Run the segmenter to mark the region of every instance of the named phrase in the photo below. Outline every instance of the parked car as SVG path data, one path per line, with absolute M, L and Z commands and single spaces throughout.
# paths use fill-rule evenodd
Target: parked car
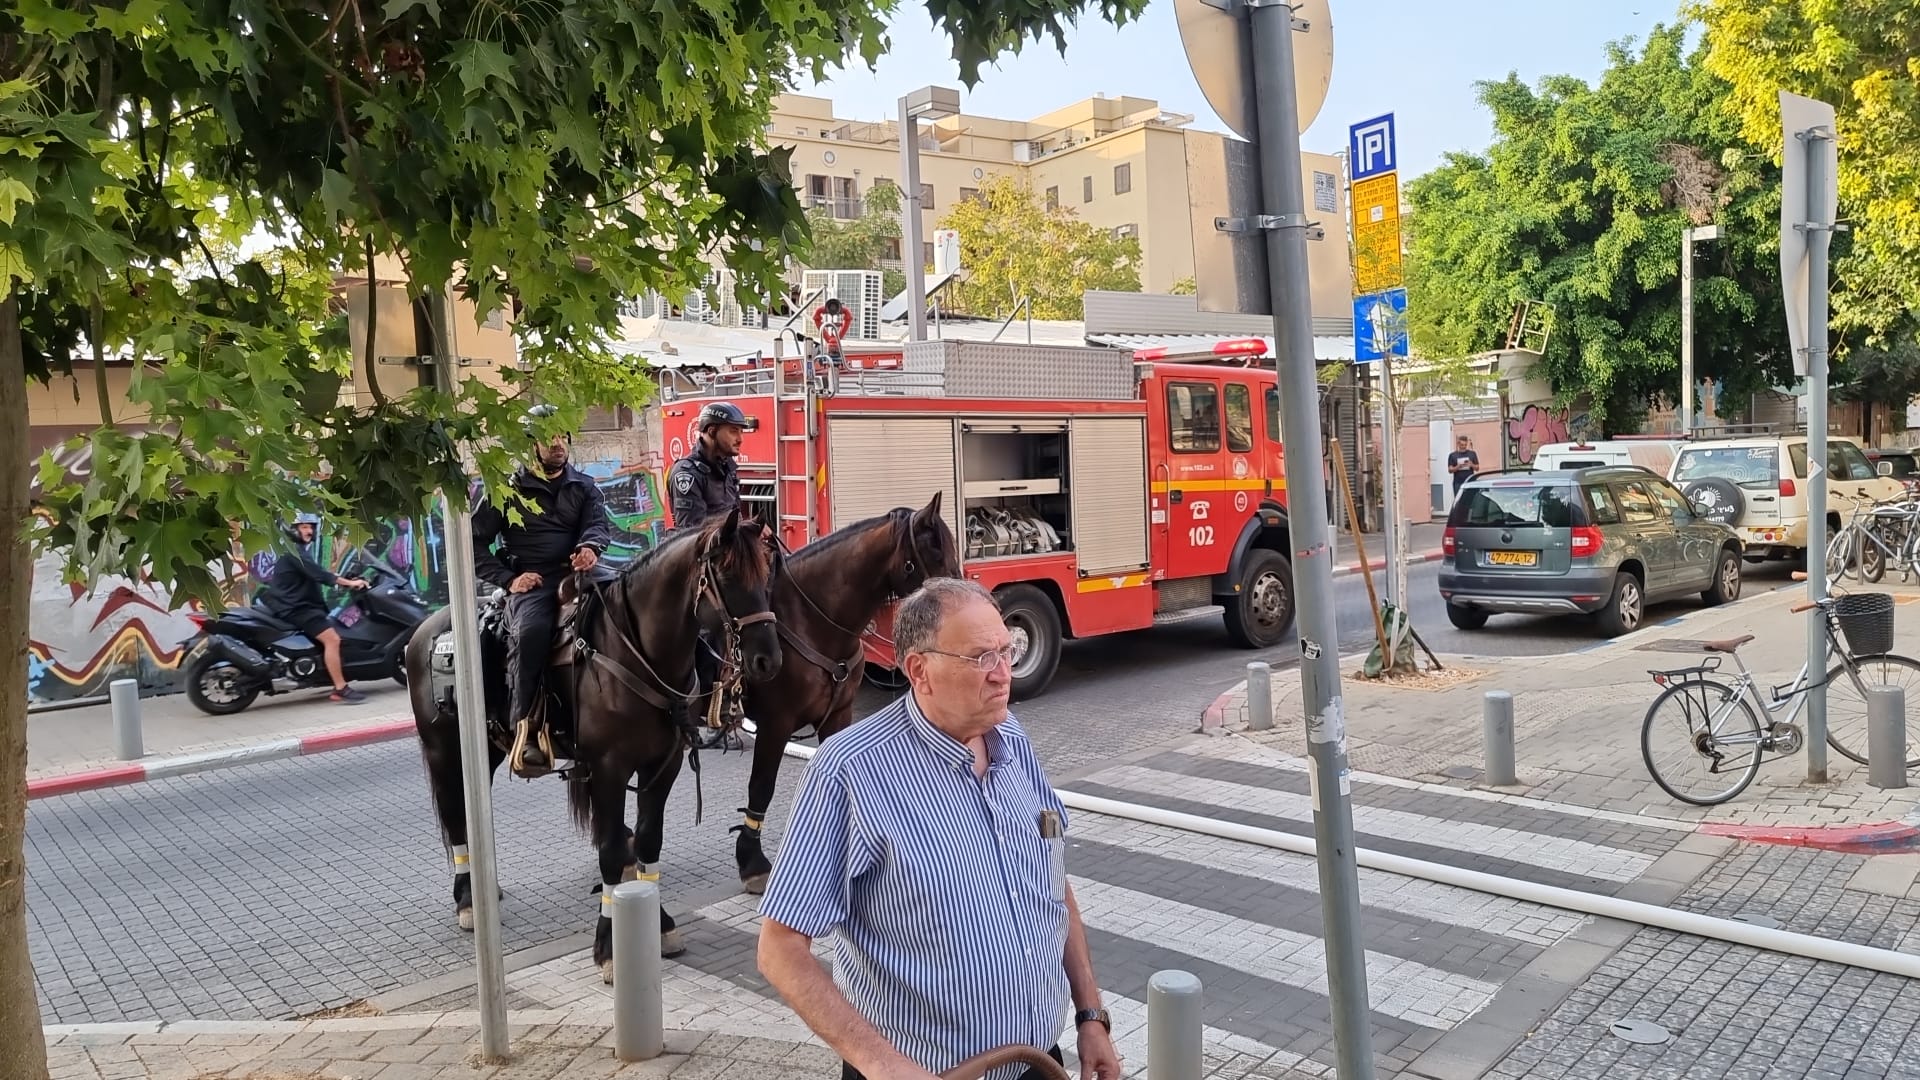
M 1538 470 L 1572 469 L 1608 465 L 1637 465 L 1662 476 L 1666 475 L 1676 454 L 1687 443 L 1677 439 L 1617 439 L 1547 444 L 1537 449 L 1531 466 Z
M 1878 475 L 1895 479 L 1909 484 L 1920 482 L 1920 460 L 1913 449 L 1903 448 L 1870 449 L 1864 451 L 1869 461 L 1873 464 Z
M 1640 627 L 1647 603 L 1697 593 L 1708 604 L 1728 603 L 1740 596 L 1743 546 L 1733 528 L 1704 518 L 1666 479 L 1638 466 L 1604 466 L 1567 470 L 1486 472 L 1464 484 L 1446 524 L 1438 585 L 1450 619 L 1460 629 L 1479 629 L 1494 613 L 1591 614 L 1610 637 Z
M 1750 560 L 1804 558 L 1807 545 L 1807 437 L 1803 435 L 1757 435 L 1705 440 L 1687 445 L 1677 454 L 1668 477 L 1710 519 L 1736 528 Z M 1905 487 L 1898 479 L 1879 475 L 1858 440 L 1837 436 L 1828 440 L 1829 536 L 1840 528 L 1843 512 L 1855 499 L 1881 500 L 1902 496 Z

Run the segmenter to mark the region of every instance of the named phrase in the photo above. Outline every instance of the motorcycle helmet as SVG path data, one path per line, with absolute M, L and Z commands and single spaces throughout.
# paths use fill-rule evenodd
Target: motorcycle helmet
M 530 407 L 523 416 L 523 429 L 528 439 L 538 439 L 536 421 L 542 419 L 556 415 L 559 411 L 556 406 L 544 403 Z M 567 433 L 567 437 L 571 440 L 571 433 Z
M 750 432 L 757 429 L 757 420 L 748 416 L 738 407 L 730 402 L 722 401 L 714 401 L 703 407 L 697 417 L 697 429 L 702 433 L 715 426 L 722 425 L 736 426 Z
M 284 531 L 291 540 L 298 544 L 304 544 L 308 542 L 301 537 L 299 530 L 300 525 L 313 525 L 316 537 L 321 523 L 321 518 L 319 514 L 312 512 L 301 512 L 296 514 L 292 522 L 285 526 Z

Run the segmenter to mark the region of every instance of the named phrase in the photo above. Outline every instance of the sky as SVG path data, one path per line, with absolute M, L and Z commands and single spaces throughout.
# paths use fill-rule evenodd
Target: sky
M 1347 125 L 1394 112 L 1402 182 L 1433 168 L 1449 150 L 1482 150 L 1491 140 L 1490 116 L 1477 102 L 1472 84 L 1516 73 L 1531 86 L 1545 75 L 1570 74 L 1592 81 L 1605 66 L 1605 44 L 1630 36 L 1641 41 L 1656 23 L 1677 21 L 1677 0 L 1332 0 L 1334 65 L 1328 96 L 1315 123 L 1303 134 L 1303 148 L 1330 154 L 1345 147 Z M 1049 41 L 1028 44 L 983 71 L 980 84 L 969 94 L 962 85 L 946 39 L 937 32 L 921 0 L 902 0 L 891 28 L 892 47 L 871 72 L 857 57 L 836 78 L 798 92 L 832 98 L 839 119 L 880 120 L 897 115 L 897 98 L 928 83 L 960 89 L 965 113 L 1013 119 L 1026 119 L 1099 93 L 1153 98 L 1167 111 L 1193 114 L 1195 128 L 1226 131 L 1203 97 L 1185 58 L 1171 0 L 1153 0 L 1139 22 L 1117 30 L 1093 16 L 1070 34 L 1064 60 Z

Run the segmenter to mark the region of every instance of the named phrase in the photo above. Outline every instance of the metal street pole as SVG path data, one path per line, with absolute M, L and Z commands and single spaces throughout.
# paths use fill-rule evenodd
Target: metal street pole
M 1302 658 L 1300 668 L 1312 768 L 1309 774 L 1324 928 L 1325 954 L 1339 1077 L 1343 1080 L 1371 1080 L 1374 1075 L 1347 761 L 1327 515 L 1327 494 L 1319 460 L 1307 451 L 1284 455 L 1293 528 L 1294 570 Z M 1291 7 L 1264 3 L 1249 10 L 1262 200 L 1269 216 L 1266 243 L 1284 444 L 1304 451 L 1320 446 L 1309 280 L 1293 34 L 1295 22 Z
M 1808 530 L 1807 571 L 1809 600 L 1823 599 L 1827 594 L 1826 576 L 1828 435 L 1827 430 L 1829 311 L 1828 256 L 1834 222 L 1825 220 L 1828 189 L 1836 180 L 1829 170 L 1824 143 L 1834 138 L 1831 130 L 1811 129 L 1800 135 L 1806 159 L 1807 189 L 1806 235 L 1809 257 L 1808 319 L 1806 328 L 1808 411 Z M 1811 684 L 1807 706 L 1807 782 L 1827 782 L 1827 687 L 1821 675 L 1827 667 L 1826 613 L 1817 607 L 1808 613 L 1807 640 Z
M 1694 227 L 1688 226 L 1683 229 L 1680 275 L 1682 327 L 1680 356 L 1681 378 L 1680 418 L 1682 436 L 1690 438 L 1694 429 L 1693 416 L 1694 381 L 1693 370 L 1693 244 L 1695 233 Z
M 441 491 L 447 554 L 448 583 L 455 646 L 456 692 L 474 918 L 477 989 L 483 1058 L 489 1061 L 504 1061 L 509 1049 L 493 821 L 490 788 L 491 773 L 482 686 L 474 550 L 468 520 L 454 509 L 454 492 Z M 450 397 L 456 393 L 457 346 L 450 293 L 444 289 L 433 294 L 430 313 L 434 328 L 433 370 L 436 388 Z
M 899 99 L 899 122 L 902 164 L 903 258 L 906 265 L 909 341 L 926 341 L 925 269 L 922 259 L 922 209 L 920 203 L 921 188 L 918 147 L 918 121 L 912 110 L 909 95 Z

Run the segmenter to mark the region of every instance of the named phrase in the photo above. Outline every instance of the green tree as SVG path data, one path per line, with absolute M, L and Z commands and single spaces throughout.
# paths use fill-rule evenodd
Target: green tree
M 883 294 L 892 298 L 905 288 L 905 271 L 882 266 L 885 261 L 894 261 L 899 252 L 902 233 L 900 193 L 896 185 L 875 183 L 864 196 L 861 215 L 851 219 L 836 219 L 830 207 L 816 206 L 807 211 L 807 225 L 812 239 L 803 262 L 812 269 L 852 269 L 883 270 Z
M 1837 116 L 1841 214 L 1853 228 L 1835 237 L 1833 311 L 1835 327 L 1877 338 L 1898 327 L 1920 293 L 1920 138 L 1920 93 L 1915 92 L 1916 12 L 1909 0 L 1861 0 L 1849 3 L 1805 3 L 1800 0 L 1695 0 L 1686 11 L 1705 25 L 1705 67 L 1729 84 L 1731 106 L 1740 123 L 1739 133 L 1756 153 L 1778 163 L 1783 149 L 1778 94 L 1783 89 L 1834 104 Z
M 608 347 L 622 296 L 687 288 L 716 250 L 739 272 L 743 300 L 768 293 L 806 233 L 785 153 L 760 150 L 773 94 L 858 54 L 869 63 L 883 50 L 890 3 L 855 0 L 649 6 L 594 0 L 515 5 L 473 0 L 314 3 L 309 0 L 19 0 L 0 12 L 0 434 L 0 515 L 27 522 L 26 380 L 68 370 L 81 352 L 136 358 L 135 401 L 150 413 L 146 432 L 104 424 L 90 436 L 96 467 L 82 484 L 42 471 L 48 526 L 10 538 L 0 576 L 0 642 L 17 661 L 26 650 L 31 545 L 62 551 L 72 581 L 141 575 L 217 605 L 226 556 L 265 545 L 278 515 L 317 504 L 349 522 L 424 512 L 442 487 L 459 507 L 470 467 L 497 492 L 520 443 L 518 419 L 532 394 L 559 405 L 556 431 L 594 404 L 638 404 L 651 389 L 637 369 L 614 362 Z M 417 297 L 457 289 L 485 314 L 512 305 L 525 372 L 507 372 L 504 390 L 468 377 L 451 398 L 424 387 L 373 383 L 370 408 L 337 403 L 348 358 L 328 307 L 333 274 L 365 270 L 380 253 L 398 258 Z M 0 666 L 0 1080 L 41 1080 L 47 1070 L 25 933 L 25 664 Z M 989 6 L 929 1 L 970 86 L 991 57 L 1047 35 L 1064 48 L 1064 26 L 1089 8 L 1124 23 L 1144 0 L 1065 0 Z
M 1069 208 L 1046 208 L 1025 183 L 1006 176 L 991 176 L 982 182 L 978 197 L 955 205 L 941 220 L 941 226 L 959 232 L 964 274 L 955 291 L 956 309 L 978 315 L 1007 314 L 1022 298 L 1029 298 L 1034 319 L 1081 319 L 1085 290 L 1140 291 L 1141 248 L 1137 237 L 1119 237 L 1109 230 L 1081 222 Z
M 1780 306 L 1777 258 L 1778 170 L 1741 143 L 1725 84 L 1684 48 L 1685 27 L 1658 27 L 1637 52 L 1630 41 L 1609 46 L 1609 65 L 1596 86 L 1567 76 L 1549 77 L 1533 90 L 1514 77 L 1478 84 L 1480 101 L 1493 113 L 1495 141 L 1485 154 L 1457 153 L 1410 185 L 1409 324 L 1416 351 L 1428 356 L 1457 356 L 1501 346 L 1517 303 L 1533 298 L 1553 305 L 1555 329 L 1543 358 L 1544 372 L 1564 401 L 1587 393 L 1596 418 L 1614 432 L 1633 429 L 1656 394 L 1677 400 L 1680 323 L 1678 279 L 1681 232 L 1688 224 L 1720 223 L 1725 239 L 1695 244 L 1695 356 L 1698 377 L 1724 380 L 1729 399 L 1792 377 Z

